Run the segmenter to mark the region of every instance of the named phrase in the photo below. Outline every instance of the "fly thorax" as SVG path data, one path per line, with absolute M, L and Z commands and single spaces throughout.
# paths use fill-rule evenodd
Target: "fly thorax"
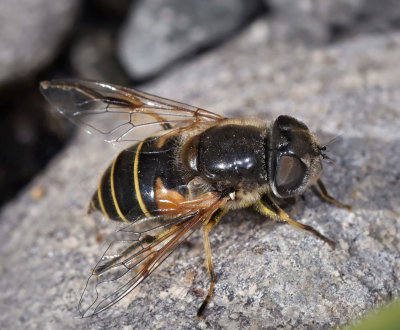
M 265 163 L 265 156 L 263 146 L 262 130 L 257 127 L 249 125 L 243 125 L 229 124 L 227 125 L 211 127 L 200 134 L 194 137 L 185 144 L 181 155 L 183 164 L 186 169 L 197 172 L 201 177 L 209 182 L 219 190 L 228 189 L 235 189 L 241 186 L 256 187 L 266 182 L 267 178 Z

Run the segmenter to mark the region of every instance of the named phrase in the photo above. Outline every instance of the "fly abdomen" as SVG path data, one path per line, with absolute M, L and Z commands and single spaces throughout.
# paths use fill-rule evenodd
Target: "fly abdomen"
M 116 221 L 131 221 L 142 215 L 142 211 L 140 207 L 135 188 L 135 160 L 138 146 L 133 146 L 123 151 L 116 157 L 112 163 L 106 170 L 101 178 L 97 189 L 92 198 L 92 208 L 98 209 L 109 218 Z
M 167 139 L 161 147 L 157 145 L 158 139 L 153 138 L 149 138 L 138 144 L 123 151 L 118 155 L 110 166 L 105 171 L 99 183 L 98 188 L 92 198 L 91 209 L 95 209 L 99 210 L 109 218 L 116 221 L 124 221 L 131 222 L 142 216 L 149 217 L 155 215 L 159 215 L 165 207 L 163 203 L 166 199 L 162 192 L 167 191 L 171 193 L 175 200 L 184 201 L 185 185 L 174 163 L 174 159 L 176 144 L 174 138 Z M 157 200 L 162 196 L 163 202 Z

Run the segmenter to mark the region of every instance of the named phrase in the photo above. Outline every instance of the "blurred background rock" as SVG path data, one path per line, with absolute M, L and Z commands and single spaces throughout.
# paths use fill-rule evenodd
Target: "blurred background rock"
M 210 0 L 206 1 L 190 0 L 88 0 L 84 1 L 74 0 L 0 0 L 0 133 L 2 144 L 0 150 L 0 205 L 11 198 L 37 173 L 42 170 L 50 158 L 61 148 L 71 132 L 71 127 L 54 120 L 45 112 L 48 106 L 38 92 L 38 82 L 43 79 L 58 77 L 76 77 L 107 81 L 123 85 L 136 86 L 162 75 L 168 74 L 168 70 L 202 53 L 219 46 L 260 16 L 268 22 L 268 33 L 260 37 L 259 43 L 269 43 L 273 48 L 276 43 L 301 43 L 311 47 L 320 47 L 344 38 L 355 38 L 358 34 L 375 32 L 380 33 L 400 28 L 400 7 L 397 0 L 263 0 Z
M 97 319 L 90 320 L 71 319 L 76 307 L 76 295 L 98 253 L 93 218 L 82 216 L 91 192 L 84 190 L 95 186 L 100 172 L 99 163 L 107 163 L 114 152 L 103 150 L 104 143 L 95 139 L 78 139 L 46 169 L 50 159 L 65 146 L 75 129 L 65 120 L 55 120 L 38 89 L 40 80 L 70 77 L 101 80 L 152 91 L 161 95 L 230 115 L 259 115 L 269 120 L 283 113 L 297 114 L 327 142 L 342 129 L 345 135 L 337 150 L 337 166 L 323 169 L 336 197 L 353 205 L 353 213 L 336 210 L 307 193 L 298 200 L 296 215 L 338 240 L 338 249 L 332 251 L 302 232 L 272 222 L 245 211 L 230 215 L 213 233 L 218 281 L 212 307 L 205 322 L 193 319 L 200 298 L 192 288 L 203 288 L 209 281 L 201 265 L 203 261 L 201 240 L 193 236 L 197 248 L 182 247 L 167 261 L 168 271 L 152 278 L 153 286 L 144 287 L 139 300 L 126 299 L 122 306 L 108 311 L 113 317 L 105 316 L 106 324 L 119 328 L 124 324 L 168 326 L 184 320 L 183 329 L 222 324 L 231 328 L 260 327 L 270 324 L 286 328 L 329 328 L 341 325 L 399 294 L 400 287 L 399 198 L 400 162 L 399 157 L 400 59 L 400 7 L 397 0 L 350 0 L 108 0 L 0 0 L 0 137 L 0 202 L 10 201 L 0 214 L 0 311 L 0 328 L 50 328 L 108 328 Z M 10 199 L 38 173 L 42 173 L 18 198 Z M 189 270 L 195 274 L 192 281 L 182 283 L 181 275 Z M 148 315 L 140 321 L 136 315 Z

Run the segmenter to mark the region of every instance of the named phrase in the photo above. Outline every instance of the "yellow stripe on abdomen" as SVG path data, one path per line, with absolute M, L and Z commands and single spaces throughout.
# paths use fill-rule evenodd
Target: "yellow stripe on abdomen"
M 139 182 L 139 168 L 138 170 L 139 163 L 139 159 L 140 151 L 143 145 L 144 141 L 142 141 L 138 146 L 136 150 L 136 156 L 135 154 L 133 173 L 134 171 L 134 184 L 136 196 L 140 207 L 142 211 L 145 215 L 146 217 L 150 217 L 151 216 L 143 201 L 140 189 Z
M 119 217 L 124 221 L 129 222 L 129 221 L 124 215 L 121 211 L 121 210 L 118 203 L 115 191 L 114 182 L 114 177 L 115 165 L 118 159 L 119 155 L 114 159 L 114 160 L 111 167 L 110 181 L 111 189 L 111 193 L 114 205 Z
M 99 182 L 99 183 L 97 191 L 99 204 L 102 212 L 104 214 L 108 217 L 110 217 L 105 208 L 103 200 L 101 191 L 102 189 L 102 185 L 104 178 L 105 172 L 104 172 Z

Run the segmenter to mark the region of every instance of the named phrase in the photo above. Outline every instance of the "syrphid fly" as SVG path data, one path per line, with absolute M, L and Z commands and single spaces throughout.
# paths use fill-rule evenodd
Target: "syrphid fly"
M 110 307 L 131 292 L 159 266 L 178 245 L 198 229 L 203 229 L 206 261 L 211 283 L 207 294 L 196 315 L 201 316 L 212 295 L 216 281 L 211 255 L 209 233 L 228 210 L 252 207 L 260 213 L 273 219 L 282 220 L 296 227 L 310 232 L 334 248 L 334 242 L 310 226 L 304 225 L 291 218 L 279 205 L 280 200 L 300 195 L 309 187 L 317 188 L 322 198 L 339 207 L 350 208 L 336 200 L 328 194 L 321 180 L 322 164 L 326 147 L 320 145 L 304 123 L 290 116 L 282 115 L 270 122 L 237 118 L 228 118 L 203 109 L 134 90 L 106 83 L 78 80 L 56 80 L 41 82 L 41 91 L 50 103 L 61 113 L 90 132 L 98 132 L 108 143 L 131 142 L 130 146 L 122 151 L 104 172 L 90 203 L 89 212 L 98 211 L 111 220 L 126 224 L 127 231 L 133 237 L 125 242 L 113 242 L 91 273 L 79 304 L 79 310 L 82 316 L 95 315 Z

